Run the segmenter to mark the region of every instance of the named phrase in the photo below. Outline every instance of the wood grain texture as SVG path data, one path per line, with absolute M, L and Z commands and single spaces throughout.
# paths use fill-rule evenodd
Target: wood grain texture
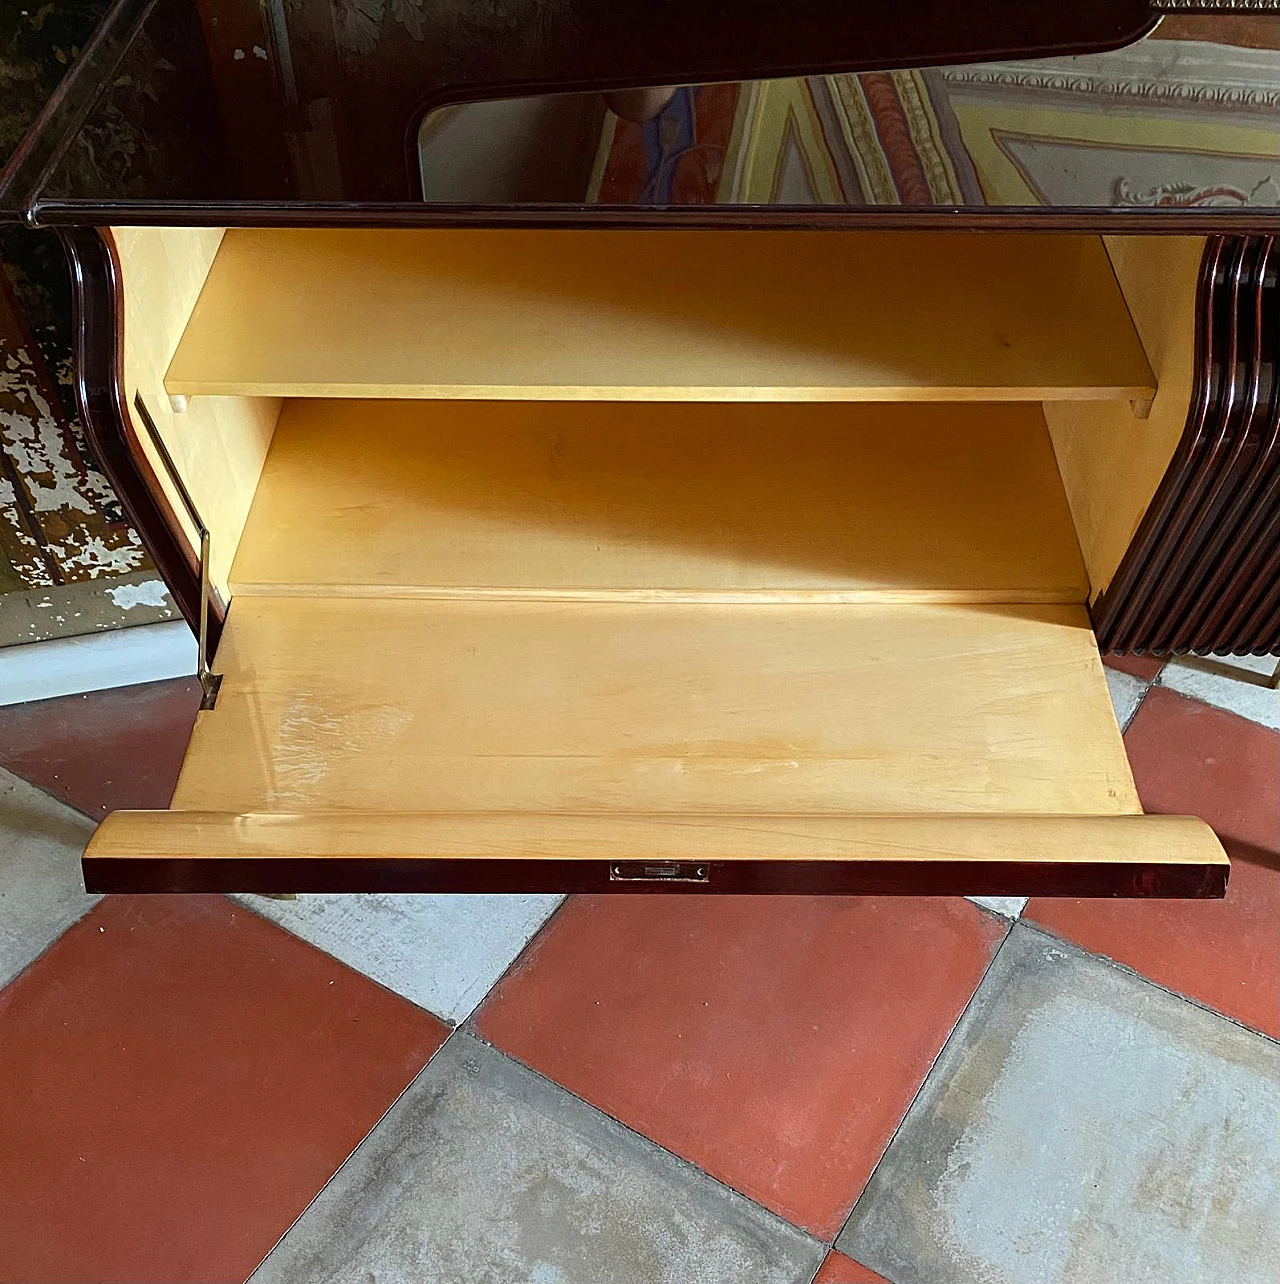
M 1108 587 L 1165 473 L 1187 422 L 1196 368 L 1196 295 L 1205 238 L 1198 237 L 1107 237 L 1106 247 L 1153 368 L 1159 390 L 1147 418 L 1139 418 L 1125 405 L 1046 400 L 1044 410 L 1092 587 L 1092 600 Z
M 672 861 L 770 860 L 887 861 L 966 861 L 978 866 L 1011 861 L 1085 865 L 1097 863 L 1228 865 L 1227 858 L 1209 826 L 1197 817 L 1135 816 L 920 814 L 825 817 L 755 814 L 640 816 L 580 814 L 462 813 L 248 813 L 120 811 L 106 818 L 85 852 L 89 858 L 169 859 L 195 856 L 246 859 L 327 856 L 365 859 L 426 857 L 475 859 L 652 860 L 657 852 Z
M 605 231 L 236 229 L 228 233 L 164 382 L 172 394 L 627 400 L 939 400 L 1144 399 L 1154 395 L 1154 380 L 1098 238 L 964 235 Z
M 1064 812 L 1105 815 L 1140 811 L 1085 611 L 1079 607 L 687 605 L 237 598 L 217 658 L 225 676 L 216 709 L 198 719 L 173 803 L 178 809 L 224 811 L 576 811 L 637 813 Z
M 1032 405 L 699 405 L 295 400 L 288 402 L 273 441 L 230 579 L 236 594 L 373 595 L 714 600 L 1084 602 L 1089 587 L 1040 408 Z
M 194 400 L 184 414 L 175 413 L 163 385 L 164 372 L 186 326 L 224 235 L 221 228 L 113 228 L 123 285 L 123 361 L 126 398 L 131 413 L 135 394 L 140 393 L 211 534 L 211 580 L 225 602 L 230 596 L 227 578 L 281 404 L 275 398 L 223 397 Z M 138 437 L 176 511 L 185 523 L 185 512 L 144 434 Z M 195 531 L 187 530 L 193 545 L 199 546 Z

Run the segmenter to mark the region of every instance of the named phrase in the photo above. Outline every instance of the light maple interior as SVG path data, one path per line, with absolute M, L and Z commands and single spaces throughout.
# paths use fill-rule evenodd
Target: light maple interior
M 1092 464 L 1094 423 L 1062 408 L 1097 403 L 1142 434 L 1133 406 L 1159 396 L 1145 350 L 1156 304 L 1133 317 L 1099 238 L 763 233 L 234 232 L 225 235 L 165 378 L 167 393 L 194 400 L 287 398 L 246 514 L 232 525 L 231 608 L 215 667 L 225 675 L 216 708 L 199 716 L 167 826 L 158 819 L 121 820 L 94 840 L 97 855 L 252 855 L 268 832 L 298 855 L 348 854 L 361 846 L 334 816 L 368 817 L 375 849 L 438 858 L 526 843 L 538 855 L 633 851 L 680 860 L 699 841 L 707 858 L 870 860 L 876 852 L 981 860 L 980 849 L 1036 866 L 1083 842 L 1083 860 L 1219 864 L 1225 857 L 1202 825 L 1157 825 L 1132 842 L 1101 821 L 1142 817 L 1086 612 L 1096 559 L 1077 540 L 1082 515 L 1107 507 L 1114 480 Z M 1034 819 L 1032 829 L 964 827 L 940 839 L 954 816 Z M 1132 487 L 1114 501 L 1140 511 L 1148 501 Z
M 1155 381 L 1104 247 L 1098 237 L 891 233 L 635 231 L 631 230 L 228 230 L 164 380 L 169 393 L 187 395 L 410 397 L 532 400 L 801 401 L 1151 399 Z
M 235 594 L 569 597 L 631 600 L 1084 602 L 1089 585 L 1041 409 L 1035 404 L 703 404 L 296 400 L 286 403 L 230 577 Z
M 216 710 L 200 716 L 173 802 L 178 809 L 255 812 L 304 810 L 823 814 L 970 811 L 1121 813 L 1140 810 L 1085 613 L 1081 607 L 1028 607 L 502 602 L 246 597 L 236 599 L 218 660 L 225 679 Z

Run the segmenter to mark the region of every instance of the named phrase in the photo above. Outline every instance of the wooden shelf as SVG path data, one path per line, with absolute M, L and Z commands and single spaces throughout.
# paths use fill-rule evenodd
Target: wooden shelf
M 832 815 L 935 812 L 1126 814 L 1140 809 L 1085 611 L 1078 607 L 771 605 L 739 606 L 236 597 L 219 651 L 218 666 L 225 674 L 216 709 L 198 719 L 173 803 L 175 809 L 229 813 L 321 811 Z
M 1084 611 L 1078 607 L 695 605 L 308 599 L 236 598 L 219 657 L 225 680 L 215 709 L 200 714 L 170 812 L 115 814 L 98 830 L 84 857 L 91 890 L 722 891 L 884 892 L 1221 896 L 1228 863 L 1210 829 L 1198 819 L 1142 816 Z
M 228 230 L 164 382 L 170 394 L 587 400 L 858 401 L 1151 399 L 1155 382 L 1099 238 L 968 234 L 577 230 Z
M 680 601 L 795 601 L 1084 602 L 1088 584 L 1040 407 L 1028 405 L 700 405 L 318 401 L 289 402 L 277 428 L 231 575 L 234 593 Z

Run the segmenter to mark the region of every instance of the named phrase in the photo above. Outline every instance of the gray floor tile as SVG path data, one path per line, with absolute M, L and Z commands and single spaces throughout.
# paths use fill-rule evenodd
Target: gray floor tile
M 78 860 L 94 826 L 92 821 L 0 767 L 0 985 L 7 984 L 101 898 L 85 894 Z
M 838 1248 L 901 1284 L 1275 1284 L 1275 1245 L 1280 1244 L 1280 1046 L 1021 924 L 1014 928 L 838 1240 Z
M 1230 674 L 1232 667 L 1246 676 L 1253 674 L 1271 676 L 1280 662 L 1274 657 L 1213 657 L 1208 662 L 1192 659 L 1175 659 L 1166 664 L 1160 675 L 1160 684 L 1192 698 L 1211 704 L 1273 729 L 1280 729 L 1280 691 Z
M 1103 667 L 1117 721 L 1122 729 L 1126 728 L 1136 712 L 1150 684 L 1124 672 L 1105 666 Z
M 1025 907 L 1028 897 L 1014 896 L 971 896 L 967 899 L 1007 918 L 1015 919 L 1019 918 Z
M 818 1242 L 644 1140 L 521 1065 L 465 1034 L 455 1034 L 252 1278 L 255 1284 L 657 1284 L 807 1284 L 824 1254 Z
M 427 1010 L 455 1024 L 465 1020 L 563 898 L 556 895 L 482 895 L 343 894 L 337 895 L 302 895 L 292 902 L 247 895 L 235 898 L 244 905 Z

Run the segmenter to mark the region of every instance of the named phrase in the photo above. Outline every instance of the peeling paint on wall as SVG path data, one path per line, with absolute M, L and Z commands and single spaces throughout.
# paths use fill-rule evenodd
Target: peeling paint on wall
M 77 424 L 66 417 L 57 391 L 27 333 L 5 281 L 0 279 L 0 549 L 24 588 L 50 587 L 136 572 L 149 566 L 138 536 L 127 523 L 107 480 L 94 465 Z
M 125 584 L 117 587 L 108 587 L 104 590 L 110 597 L 116 607 L 127 611 L 139 606 L 162 607 L 168 603 L 167 589 L 159 578 L 136 583 Z

